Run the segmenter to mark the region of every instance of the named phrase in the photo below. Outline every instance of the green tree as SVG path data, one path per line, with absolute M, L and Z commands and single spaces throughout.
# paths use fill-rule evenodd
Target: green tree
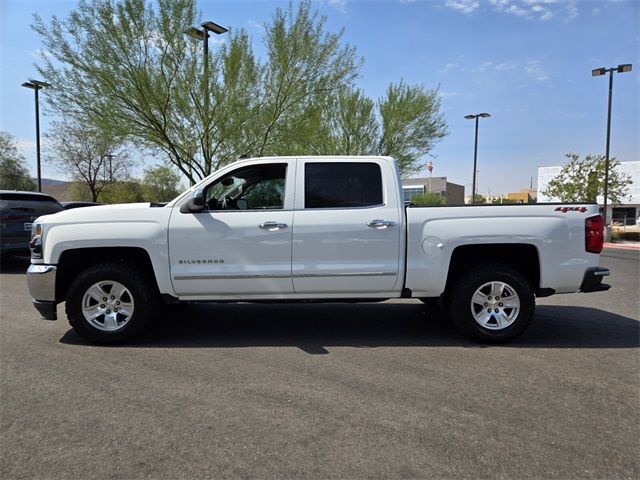
M 304 118 L 305 107 L 355 78 L 358 65 L 353 48 L 339 46 L 340 35 L 324 32 L 325 19 L 312 12 L 309 1 L 302 2 L 295 10 L 292 2 L 287 10 L 277 9 L 271 23 L 266 26 L 267 64 L 261 65 L 255 60 L 247 33 L 241 29 L 229 35 L 229 43 L 210 56 L 209 76 L 203 77 L 201 45 L 183 34 L 185 26 L 196 23 L 196 0 L 160 0 L 156 2 L 141 0 L 83 0 L 65 20 L 54 17 L 49 24 L 36 15 L 34 25 L 50 55 L 43 58 L 38 71 L 51 83 L 50 102 L 56 111 L 82 116 L 84 120 L 118 136 L 134 138 L 148 147 L 161 150 L 189 179 L 203 178 L 220 165 L 236 158 L 241 153 L 261 155 L 272 153 L 285 145 L 293 127 Z M 211 108 L 205 109 L 205 94 L 208 90 Z
M 427 192 L 423 194 L 413 195 L 411 198 L 411 202 L 415 205 L 440 205 L 445 203 L 445 199 L 438 194 L 434 192 Z
M 440 102 L 437 90 L 429 90 L 420 85 L 408 85 L 402 82 L 390 85 L 384 96 L 375 102 L 366 96 L 361 90 L 354 88 L 344 88 L 336 95 L 324 102 L 323 107 L 319 112 L 310 112 L 304 125 L 316 133 L 300 147 L 301 153 L 344 155 L 386 155 L 396 157 L 402 176 L 409 176 L 424 168 L 425 158 L 432 150 L 435 144 L 447 134 L 447 127 L 440 110 Z
M 160 165 L 145 169 L 142 184 L 145 201 L 156 202 L 166 202 L 171 200 L 180 193 L 179 186 L 180 177 L 170 167 Z
M 132 178 L 127 178 L 127 179 L 111 183 L 102 191 L 101 201 L 105 203 L 115 204 L 118 203 L 126 203 L 145 202 L 145 190 L 142 184 L 138 179 Z
M 88 202 L 92 201 L 92 197 L 91 192 L 88 187 L 86 183 L 81 181 L 73 181 L 69 188 L 69 196 L 72 201 L 79 201 Z
M 417 159 L 430 151 L 434 143 L 447 133 L 441 114 L 437 92 L 401 82 L 390 86 L 376 113 L 378 125 L 373 121 L 371 102 L 353 86 L 362 62 L 352 46 L 342 43 L 342 33 L 327 32 L 325 18 L 312 9 L 310 1 L 291 2 L 286 9 L 278 8 L 265 27 L 266 58 L 262 61 L 255 57 L 249 35 L 242 28 L 225 35 L 226 42 L 209 56 L 208 75 L 204 76 L 200 42 L 183 35 L 184 26 L 196 23 L 196 0 L 85 0 L 65 19 L 55 17 L 48 23 L 36 14 L 33 26 L 42 39 L 48 55 L 42 58 L 37 70 L 52 86 L 48 90 L 51 108 L 58 113 L 81 118 L 83 125 L 90 125 L 114 138 L 126 139 L 151 150 L 159 151 L 191 181 L 202 178 L 215 169 L 242 155 L 276 155 L 327 152 L 342 153 L 361 152 L 395 155 L 404 173 L 410 173 L 418 168 Z M 339 110 L 328 110 L 324 107 L 337 97 Z M 331 132 L 331 136 L 322 136 L 317 132 Z
M 301 135 L 304 143 L 296 147 L 298 151 L 319 155 L 369 155 L 374 154 L 377 143 L 379 130 L 376 117 L 375 102 L 366 96 L 361 89 L 344 87 L 335 95 L 329 97 L 314 110 L 309 112 L 307 119 L 302 125 L 308 129 L 308 135 Z
M 487 203 L 487 199 L 483 195 L 476 193 L 474 197 L 474 204 L 485 204 Z
M 11 190 L 36 190 L 36 185 L 30 176 L 24 164 L 24 157 L 18 152 L 15 137 L 7 132 L 0 131 L 0 189 Z
M 551 180 L 542 192 L 545 196 L 557 199 L 562 202 L 596 202 L 596 195 L 604 195 L 605 159 L 604 155 L 587 155 L 581 160 L 579 155 L 568 152 L 565 156 L 570 162 L 563 166 L 559 174 Z M 608 197 L 613 204 L 619 203 L 628 196 L 628 188 L 632 182 L 630 177 L 619 170 L 619 163 L 615 157 L 610 159 L 609 166 L 609 174 Z
M 97 202 L 103 189 L 108 185 L 128 175 L 132 160 L 120 141 L 111 137 L 104 132 L 67 119 L 62 122 L 55 122 L 47 135 L 50 144 L 49 153 L 51 163 L 57 166 L 58 170 L 72 177 L 75 181 L 85 183 L 89 192 L 91 201 Z
M 447 127 L 443 116 L 440 112 L 440 100 L 437 90 L 428 90 L 418 85 L 410 86 L 401 81 L 397 84 L 392 84 L 387 88 L 386 96 L 378 102 L 378 106 L 382 124 L 381 128 L 382 134 L 378 143 L 377 154 L 393 156 L 397 160 L 402 174 L 406 176 L 417 172 L 424 166 L 424 162 L 419 162 L 420 158 L 429 153 L 435 144 L 447 134 Z

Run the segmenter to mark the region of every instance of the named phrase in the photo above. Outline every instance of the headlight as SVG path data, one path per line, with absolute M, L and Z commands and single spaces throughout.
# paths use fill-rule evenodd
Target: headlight
M 35 221 L 32 225 L 31 232 L 31 239 L 32 239 L 37 236 L 42 236 L 43 231 L 43 227 L 42 223 L 35 223 Z
M 35 221 L 32 225 L 31 234 L 31 240 L 29 244 L 32 259 L 42 259 L 43 249 L 43 233 L 44 229 L 43 224 Z

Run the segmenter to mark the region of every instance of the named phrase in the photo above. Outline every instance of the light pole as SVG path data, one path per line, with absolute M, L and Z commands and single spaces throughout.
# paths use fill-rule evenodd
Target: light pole
M 604 192 L 604 213 L 606 236 L 605 240 L 610 241 L 611 235 L 611 227 L 607 210 L 608 204 L 608 187 L 609 165 L 610 140 L 611 120 L 612 97 L 613 81 L 613 72 L 624 73 L 632 71 L 632 64 L 621 64 L 616 67 L 606 68 L 603 67 L 592 70 L 592 76 L 594 77 L 603 75 L 608 72 L 609 76 L 608 101 L 607 131 L 606 136 L 606 148 L 605 169 Z
M 41 164 L 40 141 L 39 109 L 39 90 L 45 87 L 49 87 L 50 84 L 37 80 L 29 79 L 28 81 L 21 84 L 22 87 L 33 89 L 35 94 L 35 111 L 36 133 L 36 145 L 37 167 L 38 192 L 42 192 L 41 183 Z
M 104 179 L 105 183 L 108 177 L 109 181 L 113 175 L 113 170 L 112 165 L 113 159 L 115 155 L 110 153 L 104 155 L 103 158 Z M 108 159 L 108 176 L 107 173 L 107 163 L 104 159 Z
M 208 75 L 209 77 L 208 56 L 209 51 L 208 44 L 209 32 L 219 35 L 228 32 L 228 29 L 217 24 L 211 21 L 206 21 L 201 24 L 201 29 L 194 27 L 187 28 L 184 33 L 198 40 L 203 41 L 203 50 L 204 64 L 203 68 L 204 84 L 204 113 L 205 117 L 204 128 L 204 150 L 205 162 L 208 162 L 209 150 L 209 106 L 210 104 Z M 194 180 L 190 179 L 192 185 Z M 192 172 L 191 164 L 190 171 Z
M 476 187 L 477 163 L 478 132 L 479 118 L 487 118 L 491 116 L 489 113 L 481 113 L 473 115 L 471 114 L 463 117 L 468 120 L 475 119 L 475 132 L 474 155 L 473 177 L 472 194 L 471 203 L 475 204 Z

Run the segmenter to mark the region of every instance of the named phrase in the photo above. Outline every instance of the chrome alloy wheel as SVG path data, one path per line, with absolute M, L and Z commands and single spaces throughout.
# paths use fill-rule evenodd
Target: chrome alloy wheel
M 504 282 L 494 281 L 483 284 L 477 289 L 473 295 L 471 301 L 471 312 L 476 322 L 484 328 L 492 330 L 501 330 L 511 325 L 516 319 L 520 310 L 520 299 L 514 288 Z
M 84 317 L 89 324 L 97 329 L 104 331 L 112 332 L 120 329 L 126 325 L 132 317 L 134 310 L 134 302 L 133 297 L 128 289 L 119 282 L 107 280 L 93 284 L 85 293 L 82 300 L 82 310 Z

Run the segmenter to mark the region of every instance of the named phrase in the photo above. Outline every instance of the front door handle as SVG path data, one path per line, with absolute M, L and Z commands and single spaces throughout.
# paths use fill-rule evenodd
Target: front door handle
M 393 221 L 391 221 L 385 220 L 378 219 L 367 222 L 367 226 L 372 228 L 381 229 L 386 229 L 386 228 L 395 226 L 397 224 Z
M 272 222 L 266 222 L 259 225 L 259 228 L 264 230 L 271 231 L 277 231 L 279 230 L 288 228 L 288 224 L 284 223 Z

